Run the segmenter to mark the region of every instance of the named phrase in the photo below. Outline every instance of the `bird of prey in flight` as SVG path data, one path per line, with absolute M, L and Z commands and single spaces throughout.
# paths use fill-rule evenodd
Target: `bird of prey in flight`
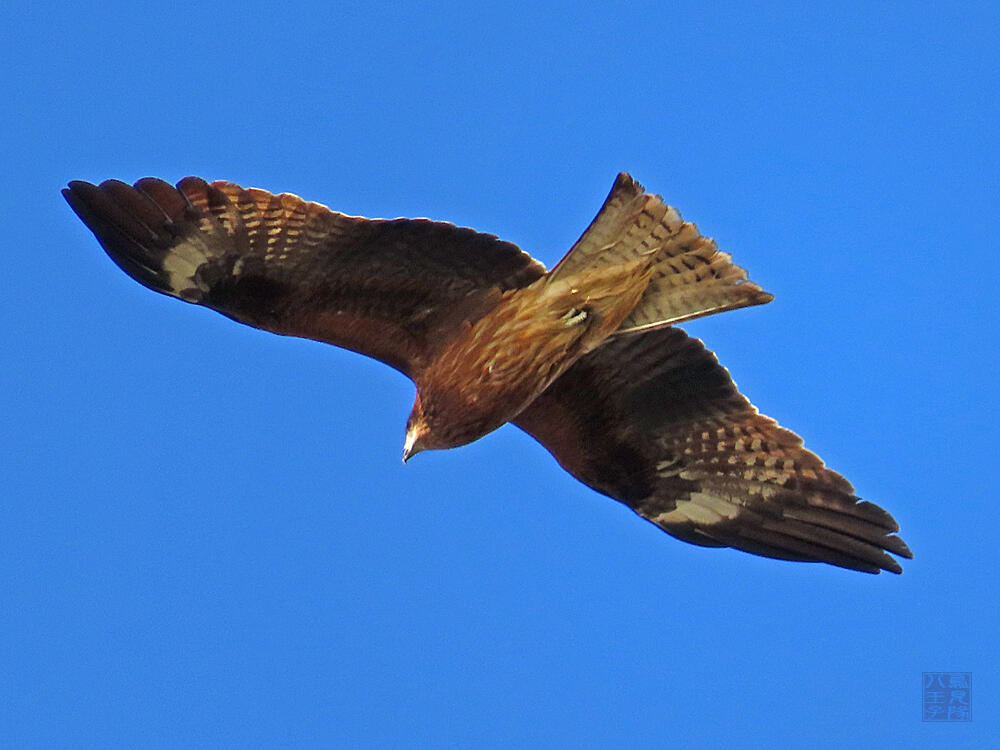
M 406 428 L 404 460 L 423 450 L 460 447 L 511 421 L 547 448 L 563 468 L 586 485 L 617 500 L 673 536 L 703 546 L 730 547 L 777 559 L 821 562 L 870 573 L 902 571 L 893 556 L 912 557 L 890 513 L 855 496 L 851 484 L 803 447 L 801 438 L 756 411 L 709 350 L 674 325 L 680 322 L 773 299 L 675 210 L 623 172 L 591 225 L 551 271 L 513 244 L 470 229 L 424 219 L 370 219 L 342 214 L 292 195 L 187 177 L 175 185 L 149 177 L 130 185 L 112 179 L 96 185 L 74 180 L 62 194 L 120 269 L 150 289 L 215 310 L 239 322 L 279 334 L 311 338 L 372 356 L 411 377 L 418 392 Z

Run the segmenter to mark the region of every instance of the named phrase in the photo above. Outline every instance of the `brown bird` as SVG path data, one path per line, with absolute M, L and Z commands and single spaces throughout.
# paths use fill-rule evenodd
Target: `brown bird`
M 802 446 L 801 438 L 758 413 L 703 344 L 674 326 L 678 322 L 772 300 L 689 222 L 623 172 L 618 177 L 601 211 L 565 257 L 550 271 L 514 245 L 487 234 L 425 219 L 382 220 L 348 216 L 294 196 L 187 177 L 174 186 L 150 177 L 133 184 L 71 182 L 64 196 L 120 269 L 153 290 L 211 308 L 239 322 L 277 333 L 320 340 L 377 358 L 412 378 L 418 390 L 406 430 L 404 461 L 422 450 L 463 446 L 510 421 L 537 439 L 568 472 L 590 487 L 617 500 L 677 538 L 702 546 L 726 546 L 777 559 L 824 562 L 864 572 L 902 571 L 892 554 L 912 558 L 893 518 L 880 507 L 855 497 L 850 484 Z

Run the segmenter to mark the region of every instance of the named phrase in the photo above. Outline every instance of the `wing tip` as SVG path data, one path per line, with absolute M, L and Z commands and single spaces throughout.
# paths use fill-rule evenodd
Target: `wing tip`
M 675 499 L 673 510 L 653 514 L 638 507 L 637 512 L 671 535 L 684 541 L 705 546 L 725 546 L 748 553 L 770 558 L 803 562 L 820 562 L 847 569 L 874 574 L 884 571 L 900 575 L 903 567 L 892 555 L 907 559 L 913 559 L 913 553 L 902 539 L 885 526 L 879 527 L 865 519 L 846 515 L 844 509 L 818 508 L 796 503 L 775 514 L 778 508 L 749 507 L 734 501 L 724 488 L 713 490 L 703 487 L 702 491 L 690 493 L 687 500 Z
M 169 213 L 141 189 L 140 182 L 133 186 L 118 180 L 106 180 L 97 185 L 83 180 L 72 180 L 60 192 L 76 215 L 93 234 L 110 259 L 124 272 L 136 281 L 154 291 L 176 297 L 180 297 L 171 273 L 165 266 L 174 238 L 165 233 L 165 226 L 172 223 Z

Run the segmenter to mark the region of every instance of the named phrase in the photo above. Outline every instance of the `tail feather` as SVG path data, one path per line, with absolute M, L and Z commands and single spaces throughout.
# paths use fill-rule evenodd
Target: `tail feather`
M 683 221 L 676 209 L 664 203 L 659 196 L 645 193 L 642 186 L 625 173 L 621 173 L 597 216 L 578 241 L 550 273 L 553 279 L 574 274 L 589 268 L 624 263 L 646 256 L 651 261 L 652 277 L 646 292 L 616 333 L 630 333 L 649 330 L 723 311 L 769 302 L 774 297 L 749 280 L 744 269 L 733 264 L 729 255 L 718 250 L 715 241 L 701 235 L 694 224 Z

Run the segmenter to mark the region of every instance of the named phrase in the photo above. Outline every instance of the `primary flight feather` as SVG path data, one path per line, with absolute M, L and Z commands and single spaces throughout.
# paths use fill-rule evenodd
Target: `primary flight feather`
M 673 324 L 706 315 L 770 301 L 771 297 L 674 210 L 623 172 L 590 227 L 551 272 L 514 245 L 487 234 L 425 219 L 383 220 L 349 216 L 294 196 L 187 177 L 175 186 L 150 177 L 133 184 L 71 182 L 62 194 L 120 269 L 153 290 L 214 309 L 239 322 L 281 334 L 316 339 L 374 357 L 410 376 L 418 389 L 405 434 L 404 461 L 419 451 L 463 446 L 510 421 L 537 439 L 567 471 L 594 489 L 620 501 L 676 538 L 704 546 L 726 546 L 773 558 L 823 562 L 865 572 L 902 571 L 892 554 L 912 558 L 891 515 L 856 497 L 850 484 L 802 446 L 801 438 L 756 411 L 708 349 Z

